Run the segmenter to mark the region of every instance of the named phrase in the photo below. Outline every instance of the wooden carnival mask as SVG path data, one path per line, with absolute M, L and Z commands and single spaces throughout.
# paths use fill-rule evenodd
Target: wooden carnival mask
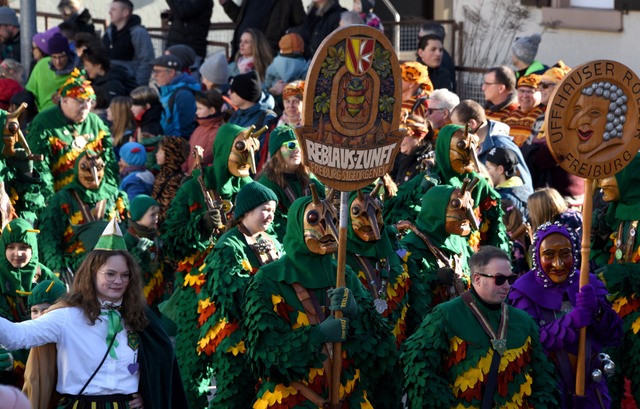
M 620 200 L 620 193 L 618 184 L 614 174 L 614 176 L 612 176 L 600 179 L 597 180 L 597 187 L 601 189 L 603 194 L 603 200 L 609 202 L 615 202 Z
M 254 132 L 256 126 L 253 126 L 246 131 L 239 133 L 234 140 L 228 160 L 228 167 L 229 171 L 233 176 L 240 177 L 249 177 L 251 173 L 256 174 L 255 153 L 260 149 L 260 143 L 257 137 L 267 129 L 267 126 L 256 132 Z
M 105 169 L 105 164 L 103 159 L 98 155 L 93 155 L 88 153 L 79 159 L 77 177 L 80 184 L 87 189 L 91 190 L 95 190 L 99 188 L 104 177 Z
M 449 200 L 446 211 L 445 222 L 445 228 L 447 233 L 462 236 L 468 236 L 472 230 L 477 230 L 478 228 L 473 209 L 474 205 L 474 201 L 471 195 L 472 190 L 474 189 L 479 180 L 475 178 L 471 181 L 466 177 L 462 187 L 454 189 Z
M 366 242 L 371 242 L 380 240 L 381 236 L 380 230 L 383 225 L 382 212 L 382 205 L 377 195 L 381 185 L 377 184 L 375 189 L 368 195 L 364 194 L 362 190 L 358 189 L 357 196 L 353 201 L 350 207 L 350 216 L 353 230 L 357 237 Z
M 452 136 L 450 144 L 450 151 L 449 155 L 450 161 L 450 165 L 453 171 L 459 174 L 465 174 L 473 171 L 477 171 L 477 154 L 476 150 L 479 142 L 477 136 L 468 132 L 468 126 L 463 133 L 461 130 L 455 132 Z
M 556 284 L 560 284 L 566 281 L 573 270 L 574 260 L 572 249 L 572 244 L 570 239 L 564 235 L 559 233 L 552 233 L 543 239 L 540 244 L 539 253 L 540 264 L 543 271 L 552 282 Z
M 313 201 L 306 206 L 304 214 L 304 219 L 303 223 L 305 244 L 311 253 L 322 255 L 334 253 L 338 250 L 338 244 L 337 240 L 338 234 L 337 226 L 338 220 L 336 210 L 329 201 L 320 199 L 316 190 L 315 184 L 310 184 Z

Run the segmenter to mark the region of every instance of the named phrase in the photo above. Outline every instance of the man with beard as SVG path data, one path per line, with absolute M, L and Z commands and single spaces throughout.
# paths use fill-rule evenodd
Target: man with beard
M 552 366 L 548 360 L 539 341 L 538 328 L 529 315 L 504 303 L 510 288 L 516 277 L 512 272 L 508 255 L 495 247 L 487 246 L 472 256 L 469 262 L 472 285 L 471 289 L 455 299 L 437 306 L 425 319 L 414 335 L 407 340 L 401 360 L 404 365 L 404 381 L 408 399 L 408 407 L 414 409 L 453 407 L 519 407 L 552 408 L 558 407 L 557 392 Z
M 58 91 L 60 98 L 58 105 L 39 113 L 29 125 L 27 139 L 34 154 L 42 154 L 45 159 L 34 163 L 35 169 L 41 174 L 43 185 L 42 193 L 47 201 L 52 195 L 74 180 L 73 169 L 79 155 L 86 149 L 94 151 L 101 156 L 104 163 L 104 183 L 114 187 L 118 186 L 118 170 L 112 147 L 112 142 L 108 128 L 98 116 L 90 111 L 95 99 L 95 91 L 82 75 L 76 69 Z
M 84 259 L 86 252 L 92 249 L 109 221 L 115 217 L 117 221 L 124 221 L 127 217 L 128 200 L 126 193 L 119 190 L 105 181 L 106 167 L 105 162 L 98 152 L 87 149 L 81 151 L 73 169 L 73 179 L 51 198 L 48 205 L 41 213 L 39 228 L 47 234 L 39 234 L 40 258 L 53 271 L 60 274 L 70 284 L 74 272 Z
M 234 124 L 225 124 L 219 128 L 213 147 L 213 164 L 203 169 L 194 171 L 191 178 L 179 188 L 169 208 L 161 236 L 165 256 L 177 266 L 174 285 L 175 291 L 170 300 L 164 305 L 160 305 L 160 311 L 177 324 L 176 351 L 190 407 L 205 407 L 207 400 L 206 395 L 211 377 L 207 371 L 208 363 L 203 355 L 199 355 L 196 350 L 196 345 L 200 335 L 200 325 L 198 321 L 198 295 L 206 281 L 205 271 L 201 269 L 206 258 L 215 244 L 218 237 L 227 230 L 226 220 L 236 196 L 242 187 L 251 182 L 250 172 L 253 153 L 260 147 L 257 138 L 251 137 L 251 131 Z
M 328 405 L 334 361 L 330 355 L 331 343 L 342 342 L 342 365 L 338 392 L 342 407 L 357 408 L 385 407 L 390 409 L 401 407 L 399 390 L 390 381 L 396 360 L 394 340 L 381 314 L 375 310 L 371 297 L 350 268 L 346 268 L 345 277 L 346 287 L 336 288 L 336 262 L 332 255 L 338 250 L 335 209 L 328 201 L 322 200 L 314 193 L 312 197 L 301 197 L 291 205 L 284 243 L 285 255 L 272 263 L 262 267 L 251 280 L 245 294 L 243 327 L 246 335 L 246 357 L 262 381 L 254 406 L 262 408 L 283 407 L 300 409 Z M 343 318 L 334 318 L 330 311 L 343 311 Z M 384 395 L 385 403 L 374 400 Z

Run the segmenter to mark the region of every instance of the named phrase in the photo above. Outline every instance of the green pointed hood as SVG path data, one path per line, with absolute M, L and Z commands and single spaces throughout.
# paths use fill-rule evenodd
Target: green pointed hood
M 456 189 L 452 186 L 448 185 L 440 185 L 429 189 L 422 199 L 421 208 L 416 221 L 416 226 L 423 234 L 427 236 L 436 247 L 450 250 L 455 253 L 461 254 L 466 244 L 466 238 L 448 233 L 445 226 L 447 206 L 452 193 Z M 411 232 L 404 240 L 419 248 L 428 249 L 423 240 Z
M 436 159 L 436 166 L 442 179 L 441 182 L 444 184 L 450 184 L 453 186 L 460 187 L 465 176 L 470 175 L 471 174 L 462 175 L 458 174 L 451 168 L 450 157 L 450 145 L 453 134 L 459 130 L 463 130 L 465 128 L 458 125 L 450 124 L 443 127 L 438 134 L 435 151 Z
M 622 170 L 615 175 L 620 193 L 620 201 L 616 204 L 615 217 L 618 220 L 625 220 L 627 221 L 640 219 L 640 153 L 638 153 L 634 159 Z
M 114 196 L 118 189 L 117 187 L 109 184 L 106 180 L 106 171 L 104 176 L 98 189 L 94 190 L 89 190 L 82 185 L 78 179 L 78 167 L 81 160 L 84 157 L 88 154 L 95 155 L 99 155 L 99 153 L 88 149 L 86 149 L 79 155 L 74 164 L 74 180 L 62 188 L 66 190 L 74 190 L 83 202 L 89 204 L 94 204 L 101 200 Z
M 6 225 L 2 232 L 0 243 L 0 287 L 3 293 L 15 295 L 15 290 L 24 291 L 31 291 L 32 285 L 38 266 L 38 252 L 37 235 L 39 231 L 34 229 L 28 221 L 19 218 L 13 220 Z M 7 246 L 12 243 L 24 243 L 31 247 L 32 251 L 32 256 L 29 262 L 25 267 L 17 269 L 11 265 L 5 254 Z
M 216 190 L 223 199 L 231 199 L 240 189 L 244 185 L 252 181 L 251 177 L 241 178 L 235 177 L 229 172 L 228 165 L 228 159 L 232 150 L 234 140 L 237 135 L 247 129 L 237 125 L 228 123 L 221 126 L 216 135 L 213 148 L 213 164 L 203 169 L 205 181 L 207 188 Z
M 307 205 L 312 202 L 312 198 L 308 196 L 297 199 L 290 207 L 287 228 L 283 241 L 285 255 L 279 260 L 264 267 L 269 270 L 270 277 L 273 273 L 274 280 L 290 283 L 297 282 L 309 289 L 330 287 L 335 286 L 336 266 L 332 255 L 318 255 L 311 252 L 306 245 L 304 239 L 304 213 Z
M 381 239 L 374 242 L 366 242 L 359 238 L 353 229 L 351 216 L 349 218 L 347 228 L 347 251 L 351 253 L 357 254 L 368 257 L 381 258 L 389 257 L 387 256 L 394 251 L 388 235 L 386 234 L 384 225 L 379 226 Z M 357 191 L 352 191 L 349 202 L 349 208 L 357 196 Z M 364 194 L 368 194 L 368 191 L 363 191 Z

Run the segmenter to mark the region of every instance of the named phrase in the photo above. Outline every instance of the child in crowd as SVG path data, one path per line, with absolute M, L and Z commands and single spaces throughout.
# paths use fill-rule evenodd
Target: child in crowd
M 128 142 L 122 146 L 120 150 L 119 171 L 121 181 L 119 189 L 127 193 L 130 203 L 138 194 L 150 194 L 152 190 L 154 181 L 154 176 L 145 166 L 147 159 L 147 154 L 145 148 L 142 144 L 135 142 Z
M 39 317 L 63 295 L 67 292 L 66 288 L 62 283 L 51 280 L 44 280 L 35 286 L 28 298 L 28 303 L 30 310 L 32 320 L 36 319 Z
M 134 89 L 130 94 L 132 99 L 131 108 L 135 123 L 135 132 L 136 140 L 140 143 L 140 133 L 147 133 L 154 136 L 163 134 L 163 130 L 160 121 L 162 110 L 159 94 L 154 88 L 147 86 L 141 86 Z
M 304 58 L 304 50 L 305 46 L 303 38 L 299 34 L 293 33 L 287 33 L 279 41 L 280 52 L 274 59 L 267 69 L 265 77 L 264 86 L 274 96 L 282 95 L 283 89 L 287 83 L 297 80 L 304 80 L 310 63 Z
M 116 96 L 111 101 L 106 111 L 106 118 L 111 124 L 110 128 L 113 141 L 113 148 L 116 156 L 116 160 L 120 159 L 119 152 L 121 147 L 132 139 L 134 130 L 133 119 L 131 108 L 131 98 L 126 96 Z
M 224 101 L 222 96 L 216 89 L 212 89 L 203 93 L 196 94 L 196 115 L 198 126 L 189 139 L 190 147 L 190 152 L 193 152 L 196 145 L 203 148 L 203 154 L 202 167 L 207 166 L 213 163 L 213 144 L 218 130 L 225 121 L 225 114 L 222 110 Z M 190 173 L 193 167 L 195 158 L 192 153 L 183 166 L 184 173 Z

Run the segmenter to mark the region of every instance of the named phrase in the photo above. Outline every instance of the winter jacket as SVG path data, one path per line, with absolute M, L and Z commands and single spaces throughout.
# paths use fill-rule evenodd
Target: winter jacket
M 157 135 L 161 135 L 164 133 L 163 129 L 161 125 L 161 118 L 163 110 L 161 103 L 157 102 L 158 103 L 151 103 L 149 109 L 144 112 L 140 118 L 134 118 L 136 122 L 136 130 L 135 135 L 137 136 L 141 133 L 147 133 L 155 136 Z
M 114 65 L 103 75 L 91 80 L 92 87 L 93 87 L 96 94 L 96 104 L 95 109 L 107 109 L 112 98 L 116 96 L 128 96 L 132 89 L 131 87 L 135 81 L 129 74 L 125 67 Z
M 213 8 L 213 0 L 166 0 L 171 10 L 170 25 L 167 42 L 167 47 L 178 44 L 184 44 L 190 46 L 196 53 L 200 57 L 205 58 L 207 53 L 207 40 Z
M 147 85 L 151 74 L 151 67 L 150 63 L 155 57 L 154 51 L 150 36 L 145 27 L 141 25 L 141 21 L 140 17 L 136 15 L 132 15 L 125 26 L 120 31 L 112 24 L 108 27 L 102 39 L 103 46 L 109 51 L 109 57 L 112 63 L 125 67 L 129 72 L 129 74 L 135 78 L 138 85 Z
M 189 74 L 182 73 L 173 79 L 170 84 L 159 87 L 160 99 L 163 110 L 161 118 L 161 124 L 165 135 L 174 136 L 179 136 L 189 139 L 196 126 L 195 114 L 196 110 L 194 91 L 200 91 L 201 87 Z M 175 92 L 175 97 L 171 97 Z
M 302 54 L 296 53 L 283 55 L 277 55 L 274 59 L 272 63 L 268 66 L 266 71 L 264 85 L 267 90 L 273 86 L 277 81 L 281 80 L 287 83 L 297 80 L 304 80 L 306 77 L 307 71 L 309 67 L 309 61 L 306 60 Z
M 216 115 L 205 118 L 197 118 L 198 127 L 194 131 L 189 140 L 190 146 L 190 152 L 193 152 L 193 148 L 197 145 L 203 147 L 202 167 L 210 166 L 213 162 L 213 144 L 218 130 L 223 123 L 222 115 Z M 193 168 L 195 159 L 193 155 L 188 155 L 187 159 L 182 168 L 184 173 L 190 174 Z
M 341 7 L 338 0 L 334 0 L 333 4 L 324 12 L 320 12 L 312 5 L 308 13 L 305 26 L 308 31 L 308 42 L 306 42 L 307 47 L 305 50 L 306 56 L 311 59 L 322 42 L 322 41 L 337 28 L 338 28 L 342 12 L 347 11 L 345 8 Z

